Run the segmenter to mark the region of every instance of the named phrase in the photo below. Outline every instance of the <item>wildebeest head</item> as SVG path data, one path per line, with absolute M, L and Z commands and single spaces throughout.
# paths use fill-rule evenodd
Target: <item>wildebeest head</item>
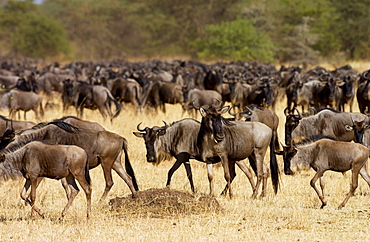
M 287 175 L 293 175 L 293 173 L 290 167 L 291 167 L 291 159 L 296 155 L 297 151 L 293 146 L 285 146 L 281 144 L 282 148 L 283 146 L 283 151 L 276 152 L 277 155 L 281 155 L 283 156 L 284 168 L 284 174 Z
M 292 131 L 298 126 L 299 122 L 302 118 L 302 116 L 298 110 L 299 109 L 294 108 L 292 112 L 289 112 L 289 107 L 285 108 L 284 113 L 286 117 L 285 128 L 285 143 L 287 146 L 291 146 L 291 139 Z M 296 116 L 293 112 L 295 111 L 297 111 L 297 115 Z
M 355 121 L 351 116 L 352 126 L 348 125 L 345 126 L 346 130 L 350 131 L 353 130 L 354 132 L 354 141 L 357 143 L 363 143 L 363 136 L 366 129 L 369 129 L 370 125 L 369 127 L 368 121 L 369 122 L 367 118 L 363 118 L 365 119 L 361 121 Z
M 215 143 L 218 143 L 224 140 L 225 136 L 224 135 L 222 124 L 229 124 L 229 121 L 222 117 L 221 115 L 225 113 L 229 110 L 229 106 L 224 107 L 220 109 L 219 108 L 212 105 L 211 107 L 210 107 L 206 105 L 202 107 L 199 110 L 202 116 L 201 127 L 201 131 L 199 131 L 208 134 L 212 133 Z
M 147 152 L 146 156 L 147 158 L 147 162 L 157 162 L 157 156 L 155 146 L 155 142 L 158 138 L 158 137 L 166 134 L 166 130 L 169 126 L 163 121 L 165 125 L 165 126 L 161 127 L 155 126 L 151 128 L 147 127 L 143 129 L 140 128 L 141 123 L 140 122 L 137 126 L 137 130 L 141 132 L 133 132 L 134 136 L 140 137 L 144 139 Z
M 9 143 L 13 141 L 15 136 L 15 132 L 12 120 L 10 125 L 11 127 L 7 127 L 7 128 L 4 133 L 0 138 L 0 150 L 4 149 Z M 7 121 L 7 126 L 8 126 L 8 122 Z

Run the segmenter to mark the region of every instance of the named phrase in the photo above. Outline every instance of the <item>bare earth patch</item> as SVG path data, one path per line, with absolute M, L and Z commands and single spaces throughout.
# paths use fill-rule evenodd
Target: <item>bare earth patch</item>
M 134 199 L 131 195 L 124 197 L 117 197 L 109 201 L 112 210 L 116 210 L 116 212 L 121 212 L 126 215 L 131 214 L 136 214 L 139 216 L 147 216 L 157 218 L 162 218 L 175 215 L 190 215 L 204 213 L 213 213 L 223 211 L 218 201 L 214 197 L 204 196 L 197 197 L 188 193 L 180 191 L 168 189 L 169 188 L 159 189 L 152 188 L 148 190 L 138 192 L 136 197 Z

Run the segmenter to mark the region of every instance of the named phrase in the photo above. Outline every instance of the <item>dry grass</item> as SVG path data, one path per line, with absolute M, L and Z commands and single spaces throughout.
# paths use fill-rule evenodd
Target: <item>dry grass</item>
M 238 170 L 233 186 L 236 198 L 231 199 L 220 196 L 215 197 L 221 208 L 217 211 L 208 209 L 200 211 L 190 207 L 185 208 L 196 213 L 172 210 L 165 216 L 155 216 L 143 206 L 124 209 L 114 209 L 108 204 L 109 200 L 129 195 L 129 188 L 116 174 L 112 175 L 115 183 L 105 203 L 97 203 L 104 189 L 104 181 L 102 171 L 99 167 L 91 170 L 93 189 L 93 204 L 91 220 L 86 221 L 85 215 L 86 203 L 84 192 L 80 193 L 63 221 L 58 219 L 66 201 L 65 195 L 59 181 L 46 180 L 41 184 L 37 194 L 37 203 L 47 218 L 30 219 L 30 207 L 24 205 L 19 196 L 24 180 L 1 182 L 0 187 L 0 241 L 7 241 L 126 241 L 338 241 L 368 240 L 368 223 L 370 216 L 370 190 L 362 178 L 355 196 L 350 199 L 346 207 L 340 211 L 336 209 L 348 191 L 350 182 L 350 172 L 346 176 L 332 172 L 326 174 L 328 201 L 327 207 L 320 209 L 320 202 L 309 183 L 314 173 L 310 172 L 299 174 L 293 177 L 281 174 L 280 190 L 275 197 L 269 178 L 267 197 L 255 200 L 250 199 L 252 192 L 246 177 Z M 143 141 L 132 134 L 139 122 L 143 122 L 143 126 L 161 125 L 163 119 L 168 123 L 181 119 L 181 107 L 168 105 L 167 114 L 138 114 L 127 106 L 113 124 L 103 121 L 98 111 L 87 111 L 84 118 L 101 123 L 106 129 L 117 133 L 128 139 L 130 151 L 130 158 L 135 171 L 140 188 L 143 191 L 153 188 L 164 188 L 168 170 L 174 162 L 165 162 L 155 167 L 145 161 L 145 147 Z M 192 165 L 197 192 L 196 197 L 207 195 L 209 191 L 205 165 L 193 160 Z M 190 192 L 190 187 L 185 174 L 185 170 L 181 167 L 173 177 L 171 189 L 183 192 Z M 222 168 L 215 167 L 217 195 L 225 184 Z M 285 101 L 279 104 L 277 110 L 280 120 L 279 136 L 283 139 L 284 109 Z M 46 110 L 45 121 L 63 116 L 59 110 Z M 33 119 L 33 114 L 29 113 L 28 118 Z M 74 115 L 75 111 L 71 109 L 69 114 Z M 282 169 L 282 161 L 279 156 L 279 163 Z M 189 206 L 199 206 L 195 203 Z

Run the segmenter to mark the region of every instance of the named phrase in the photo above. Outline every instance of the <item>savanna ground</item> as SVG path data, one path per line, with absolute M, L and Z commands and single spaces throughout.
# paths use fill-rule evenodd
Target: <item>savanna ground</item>
M 141 199 L 134 200 L 129 197 L 130 192 L 126 184 L 114 172 L 113 177 L 115 183 L 106 200 L 102 204 L 98 202 L 105 185 L 102 171 L 100 166 L 90 171 L 92 180 L 93 196 L 92 214 L 90 220 L 86 221 L 86 199 L 82 190 L 78 195 L 74 203 L 63 220 L 59 219 L 61 212 L 67 201 L 59 181 L 51 180 L 44 180 L 37 191 L 37 203 L 45 215 L 44 219 L 38 217 L 30 218 L 30 206 L 25 206 L 19 195 L 25 180 L 0 182 L 0 241 L 7 241 L 183 241 L 350 241 L 369 240 L 370 192 L 368 185 L 360 178 L 359 186 L 355 194 L 342 210 L 337 210 L 349 189 L 351 175 L 348 171 L 346 175 L 330 172 L 325 173 L 328 204 L 324 209 L 320 209 L 321 204 L 316 194 L 308 183 L 315 172 L 311 171 L 287 177 L 282 171 L 282 158 L 278 157 L 280 168 L 280 186 L 278 194 L 274 195 L 269 177 L 267 195 L 264 199 L 251 199 L 252 190 L 246 177 L 237 167 L 237 176 L 233 183 L 235 197 L 231 199 L 219 195 L 225 184 L 222 167 L 215 166 L 215 198 L 208 197 L 209 187 L 205 165 L 197 161 L 191 161 L 192 170 L 197 193 L 192 195 L 184 168 L 180 167 L 173 177 L 170 190 L 164 189 L 168 171 L 174 161 L 164 162 L 156 166 L 146 162 L 144 141 L 132 135 L 138 123 L 143 122 L 141 127 L 158 125 L 162 125 L 162 119 L 168 123 L 182 119 L 180 105 L 168 105 L 166 114 L 143 113 L 139 114 L 128 106 L 124 107 L 121 114 L 112 123 L 103 120 L 98 112 L 86 110 L 84 119 L 98 122 L 108 130 L 120 134 L 128 140 L 130 160 L 135 171 L 141 192 Z M 285 100 L 279 100 L 276 110 L 280 119 L 279 138 L 284 142 L 284 116 Z M 44 121 L 62 117 L 61 108 L 46 111 Z M 28 120 L 35 120 L 32 112 L 28 114 Z M 368 65 L 356 70 L 363 71 L 368 69 Z M 70 109 L 68 115 L 75 115 L 75 111 Z M 356 102 L 353 110 L 358 111 Z M 108 202 L 114 201 L 113 205 Z

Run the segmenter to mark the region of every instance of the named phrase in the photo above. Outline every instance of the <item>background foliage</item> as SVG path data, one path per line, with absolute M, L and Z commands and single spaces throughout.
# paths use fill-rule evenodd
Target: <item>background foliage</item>
M 305 64 L 315 63 L 320 59 L 332 59 L 353 60 L 370 59 L 370 0 L 355 0 L 350 2 L 342 0 L 218 0 L 191 0 L 187 1 L 173 0 L 134 1 L 130 0 L 69 0 L 45 0 L 40 4 L 34 4 L 32 0 L 2 0 L 0 7 L 0 33 L 2 45 L 0 50 L 3 55 L 23 57 L 80 59 L 84 60 L 126 58 L 132 57 L 151 58 L 162 56 L 186 56 L 203 60 L 227 59 L 287 62 Z

